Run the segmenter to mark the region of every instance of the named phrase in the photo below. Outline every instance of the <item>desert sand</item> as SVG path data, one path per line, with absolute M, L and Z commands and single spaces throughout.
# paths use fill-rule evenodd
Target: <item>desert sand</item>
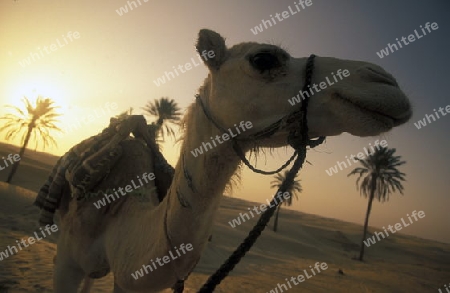
M 296 277 L 317 262 L 324 262 L 328 265 L 327 269 L 297 285 L 291 282 L 292 288 L 284 292 L 434 292 L 450 282 L 450 245 L 397 233 L 367 248 L 364 263 L 352 259 L 358 255 L 362 231 L 362 226 L 342 221 L 294 211 L 283 208 L 280 214 L 278 233 L 272 232 L 272 221 L 251 250 L 230 275 L 214 292 L 283 292 L 275 288 L 279 284 L 286 284 L 286 278 Z M 40 231 L 37 222 L 39 210 L 32 205 L 38 190 L 46 179 L 57 157 L 47 154 L 27 150 L 12 185 L 0 182 L 0 252 L 16 244 L 16 240 L 33 236 L 34 231 Z M 31 292 L 52 292 L 52 280 L 53 258 L 56 252 L 56 241 L 58 232 L 0 261 L 0 293 Z M 186 283 L 186 293 L 196 292 L 206 280 L 222 263 L 239 244 L 257 221 L 256 217 L 234 228 L 227 223 L 258 203 L 224 196 L 214 225 L 213 238 L 203 253 L 201 260 Z M 95 282 L 93 292 L 112 292 L 112 274 Z M 0 157 L 18 152 L 17 148 L 0 143 Z M 8 175 L 9 168 L 0 172 L 0 181 L 4 181 Z M 369 229 L 370 233 L 380 229 Z

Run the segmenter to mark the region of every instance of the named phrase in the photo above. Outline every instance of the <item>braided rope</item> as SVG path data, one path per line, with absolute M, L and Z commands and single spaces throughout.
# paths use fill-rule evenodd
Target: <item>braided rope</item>
M 266 171 L 253 167 L 249 161 L 247 159 L 241 148 L 238 146 L 237 141 L 233 141 L 233 149 L 234 149 L 236 153 L 247 167 L 254 172 L 260 174 L 266 175 L 270 175 L 275 174 L 281 171 L 291 164 L 292 161 L 294 160 L 298 153 L 296 150 L 293 155 L 280 167 L 276 170 L 272 171 Z
M 296 175 L 303 165 L 306 158 L 307 146 L 314 147 L 322 143 L 326 137 L 320 137 L 316 140 L 310 140 L 308 136 L 307 113 L 308 97 L 303 102 L 300 110 L 293 113 L 287 117 L 286 121 L 293 125 L 288 137 L 288 142 L 295 150 L 294 155 L 287 161 L 290 162 L 296 154 L 299 154 L 292 167 L 288 172 L 285 179 L 271 201 L 268 208 L 260 217 L 257 223 L 244 240 L 225 262 L 222 265 L 207 281 L 197 293 L 211 293 L 220 283 L 234 268 L 251 248 L 259 237 L 277 208 L 281 204 L 282 200 L 276 201 L 277 194 L 285 192 L 291 188 Z M 307 91 L 311 83 L 314 66 L 314 60 L 315 56 L 313 53 L 308 59 L 305 71 L 305 83 L 302 90 Z M 233 147 L 238 155 L 244 162 L 248 162 L 235 140 Z M 259 170 L 246 163 L 247 166 L 255 172 L 263 174 L 267 174 L 271 172 Z M 282 167 L 285 167 L 289 164 L 285 163 Z M 206 116 L 211 120 L 209 114 Z M 214 125 L 218 123 L 213 121 Z M 206 110 L 204 106 L 202 105 L 203 109 Z M 277 169 L 282 171 L 283 168 Z M 301 125 L 297 124 L 301 121 Z
M 292 168 L 288 173 L 285 179 L 272 200 L 269 205 L 269 207 L 260 217 L 257 223 L 244 240 L 232 254 L 213 275 L 211 275 L 207 281 L 197 293 L 208 293 L 213 292 L 216 287 L 234 268 L 251 248 L 259 237 L 274 213 L 281 201 L 276 201 L 276 197 L 279 192 L 285 193 L 292 183 L 297 173 L 302 166 L 306 155 L 306 147 L 302 150 L 299 150 L 300 154 L 298 158 L 296 159 Z
M 295 125 L 296 127 L 290 135 L 290 140 L 287 142 L 296 149 L 300 147 L 301 145 L 314 147 L 322 143 L 325 138 L 321 137 L 316 140 L 309 140 L 308 135 L 308 126 L 306 116 L 309 99 L 306 98 L 302 101 L 300 109 L 282 118 L 260 131 L 252 135 L 242 138 L 240 137 L 232 138 L 233 148 L 235 152 L 247 167 L 257 174 L 270 175 L 278 173 L 290 165 L 297 155 L 297 151 L 280 167 L 273 171 L 265 171 L 252 166 L 250 162 L 246 158 L 244 153 L 240 147 L 237 141 L 251 141 L 272 136 L 281 126 L 286 124 Z M 305 72 L 305 83 L 301 91 L 307 91 L 311 84 L 314 67 L 315 54 L 311 54 L 307 61 Z M 218 123 L 207 109 L 200 96 L 197 93 L 196 99 L 200 104 L 206 117 L 222 132 L 227 132 L 227 130 Z M 299 125 L 300 120 L 302 123 Z

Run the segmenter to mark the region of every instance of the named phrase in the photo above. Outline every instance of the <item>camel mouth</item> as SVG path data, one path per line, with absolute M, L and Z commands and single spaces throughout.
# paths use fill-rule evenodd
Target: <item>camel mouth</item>
M 391 75 L 383 70 L 377 70 L 371 67 L 364 68 L 369 72 L 371 81 L 373 82 L 377 82 L 388 85 L 398 88 L 399 86 L 395 78 Z
M 362 116 L 367 117 L 371 120 L 380 125 L 384 128 L 390 129 L 405 123 L 411 118 L 412 114 L 409 108 L 407 110 L 397 114 L 397 112 L 395 115 L 382 112 L 378 109 L 372 109 L 365 105 L 361 105 L 360 103 L 356 103 L 343 96 L 339 94 L 334 94 L 337 98 L 348 106 L 362 114 Z

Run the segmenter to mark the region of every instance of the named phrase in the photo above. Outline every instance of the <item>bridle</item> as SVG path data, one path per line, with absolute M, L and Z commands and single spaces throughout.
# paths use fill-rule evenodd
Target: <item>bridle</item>
M 215 288 L 229 273 L 241 259 L 251 248 L 264 229 L 277 208 L 282 203 L 276 199 L 278 192 L 284 193 L 290 189 L 298 172 L 302 166 L 306 158 L 307 146 L 313 148 L 324 142 L 325 138 L 322 136 L 315 140 L 309 139 L 308 132 L 307 114 L 309 95 L 303 101 L 300 108 L 287 115 L 260 131 L 246 137 L 244 139 L 232 138 L 233 148 L 236 153 L 243 162 L 254 172 L 267 175 L 277 173 L 284 169 L 295 159 L 293 166 L 286 175 L 285 179 L 271 201 L 269 207 L 261 216 L 257 223 L 244 240 L 239 246 L 214 274 L 210 276 L 208 280 L 197 293 L 208 293 L 213 292 Z M 244 153 L 238 143 L 238 141 L 242 141 L 257 140 L 267 138 L 271 136 L 284 127 L 289 130 L 288 139 L 288 144 L 294 148 L 295 152 L 288 161 L 275 171 L 267 171 L 259 170 L 252 166 L 246 158 Z M 305 70 L 305 82 L 302 91 L 307 91 L 311 85 L 315 55 L 313 54 L 308 58 Z M 216 120 L 204 104 L 200 96 L 196 95 L 196 100 L 201 106 L 205 115 L 217 128 L 225 133 L 228 132 Z M 174 293 L 183 292 L 184 280 L 179 280 L 176 289 L 174 287 Z
M 306 96 L 302 103 L 300 108 L 286 115 L 262 130 L 243 138 L 239 136 L 231 138 L 234 151 L 244 163 L 249 168 L 256 173 L 267 175 L 278 173 L 287 167 L 295 158 L 298 154 L 298 150 L 303 147 L 309 146 L 312 148 L 323 143 L 326 137 L 320 137 L 316 140 L 309 139 L 308 132 L 309 131 L 307 117 L 307 112 L 309 100 L 309 96 Z M 268 171 L 260 170 L 252 166 L 250 162 L 246 158 L 244 153 L 238 143 L 238 141 L 253 141 L 268 138 L 284 127 L 286 127 L 290 130 L 288 138 L 288 142 L 295 150 L 293 155 L 279 168 L 273 171 Z M 308 57 L 305 72 L 305 82 L 302 91 L 308 92 L 308 88 L 311 84 L 314 65 L 314 60 L 316 56 L 313 54 Z M 212 115 L 205 105 L 201 97 L 197 93 L 196 100 L 200 105 L 205 115 L 215 126 L 217 128 L 225 134 L 227 131 Z

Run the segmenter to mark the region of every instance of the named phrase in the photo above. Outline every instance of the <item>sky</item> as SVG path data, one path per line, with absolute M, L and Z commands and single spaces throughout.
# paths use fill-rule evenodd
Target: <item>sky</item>
M 0 116 L 7 112 L 3 105 L 20 105 L 23 95 L 33 100 L 39 95 L 53 99 L 60 108 L 60 126 L 66 133 L 55 135 L 59 147 L 45 150 L 60 156 L 78 142 L 101 131 L 109 122 L 109 118 L 132 107 L 135 114 L 143 114 L 142 107 L 149 101 L 164 96 L 175 99 L 183 110 L 194 100 L 194 96 L 207 75 L 206 66 L 196 66 L 165 83 L 158 86 L 154 81 L 180 64 L 191 62 L 191 58 L 198 60 L 194 45 L 200 28 L 210 28 L 225 37 L 228 46 L 247 41 L 280 45 L 295 57 L 303 57 L 311 54 L 371 62 L 379 65 L 395 76 L 400 86 L 412 101 L 414 114 L 409 122 L 389 132 L 376 137 L 361 138 L 345 134 L 327 139 L 325 144 L 309 151 L 307 158 L 313 165 L 306 165 L 299 175 L 304 191 L 291 208 L 300 211 L 362 224 L 367 209 L 367 200 L 359 195 L 355 183 L 356 177 L 346 177 L 356 164 L 331 176 L 325 171 L 352 154 L 356 154 L 377 140 L 384 140 L 408 163 L 399 169 L 408 175 L 404 195 L 393 194 L 387 203 L 374 203 L 369 224 L 381 231 L 381 227 L 397 223 L 413 211 L 424 211 L 426 217 L 403 229 L 403 233 L 450 243 L 449 183 L 450 165 L 448 130 L 450 123 L 449 115 L 419 129 L 413 124 L 440 108 L 450 104 L 444 85 L 448 83 L 450 2 L 442 0 L 420 1 L 359 1 L 355 0 L 339 1 L 312 0 L 312 5 L 255 35 L 251 30 L 273 15 L 295 7 L 294 1 L 277 0 L 227 1 L 141 1 L 126 13 L 119 9 L 128 5 L 126 0 L 98 1 L 31 0 L 0 1 Z M 242 184 L 232 192 L 232 196 L 265 203 L 276 191 L 269 188 L 271 179 L 245 169 L 242 174 Z M 377 53 L 398 38 L 412 34 L 427 22 L 436 22 L 439 28 L 381 59 Z M 258 160 L 258 167 L 265 169 L 277 169 L 293 152 L 284 148 Z M 173 166 L 178 158 L 180 144 L 169 139 L 163 145 L 164 154 Z M 5 141 L 1 133 L 0 140 Z

